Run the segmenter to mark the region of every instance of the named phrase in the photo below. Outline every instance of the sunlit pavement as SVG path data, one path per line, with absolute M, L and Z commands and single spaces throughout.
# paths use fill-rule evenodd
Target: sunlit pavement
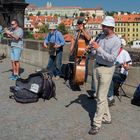
M 81 91 L 72 91 L 67 85 L 63 83 L 63 78 L 55 81 L 57 89 L 56 90 L 56 96 L 58 100 L 53 99 L 44 101 L 41 98 L 37 103 L 27 104 L 23 104 L 17 103 L 13 100 L 8 98 L 10 94 L 9 88 L 11 85 L 15 85 L 15 82 L 8 79 L 11 73 L 10 70 L 11 64 L 9 59 L 4 59 L 2 63 L 0 63 L 0 140 L 94 140 L 139 140 L 140 136 L 140 108 L 130 104 L 130 99 L 122 96 L 122 103 L 116 97 L 116 101 L 115 106 L 110 108 L 112 117 L 112 124 L 107 125 L 103 124 L 99 133 L 95 136 L 89 135 L 88 132 L 90 128 L 91 121 L 93 117 L 95 109 L 95 101 L 87 98 L 88 95 L 86 91 L 90 89 L 90 85 L 89 83 L 85 85 L 81 86 Z M 29 74 L 34 72 L 37 67 L 30 65 L 21 63 L 22 72 L 20 77 L 24 78 L 28 77 Z

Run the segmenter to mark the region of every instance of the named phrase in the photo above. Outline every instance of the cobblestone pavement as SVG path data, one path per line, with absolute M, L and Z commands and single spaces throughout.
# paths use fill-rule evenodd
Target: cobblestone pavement
M 13 100 L 8 98 L 10 94 L 9 89 L 10 86 L 15 84 L 15 82 L 8 79 L 11 73 L 10 71 L 11 65 L 9 59 L 5 59 L 0 65 L 0 140 L 94 140 L 140 140 L 140 108 L 130 104 L 130 99 L 123 97 L 121 103 L 116 97 L 116 105 L 110 108 L 112 116 L 112 124 L 106 125 L 102 125 L 101 131 L 95 136 L 92 136 L 88 134 L 90 127 L 91 121 L 94 115 L 96 102 L 93 100 L 89 100 L 87 97 L 87 92 L 85 91 L 90 89 L 90 84 L 87 84 L 85 88 L 85 86 L 81 86 L 81 91 L 72 91 L 69 87 L 64 84 L 62 79 L 55 81 L 57 89 L 56 88 L 57 100 L 53 99 L 44 102 L 41 98 L 37 103 L 27 104 L 23 104 L 17 103 Z M 21 77 L 25 78 L 28 77 L 28 74 L 33 73 L 37 67 L 26 64 L 21 64 L 22 72 Z

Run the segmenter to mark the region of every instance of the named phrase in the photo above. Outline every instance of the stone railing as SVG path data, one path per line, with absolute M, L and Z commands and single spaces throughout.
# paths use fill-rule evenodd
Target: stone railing
M 48 53 L 48 49 L 44 48 L 43 45 L 43 41 L 30 40 L 26 39 L 24 41 L 24 49 L 22 55 L 22 57 L 21 61 L 26 63 L 41 67 L 43 68 L 46 67 L 48 60 L 49 56 Z M 2 54 L 3 51 L 7 56 L 9 56 L 10 52 L 10 50 L 8 46 L 10 42 L 10 40 L 6 39 L 8 40 L 2 40 L 0 49 Z M 69 52 L 69 45 L 66 44 L 64 47 L 63 60 L 63 61 L 65 64 L 68 60 Z

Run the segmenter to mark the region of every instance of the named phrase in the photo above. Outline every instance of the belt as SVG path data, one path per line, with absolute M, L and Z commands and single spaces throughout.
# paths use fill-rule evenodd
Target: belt
M 107 65 L 101 64 L 99 63 L 95 63 L 99 66 L 110 67 Z

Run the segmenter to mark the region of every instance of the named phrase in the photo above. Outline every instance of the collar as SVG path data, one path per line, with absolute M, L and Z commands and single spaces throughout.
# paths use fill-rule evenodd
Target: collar
M 117 35 L 113 34 L 110 36 L 106 36 L 105 39 L 109 39 L 114 37 L 115 36 Z

